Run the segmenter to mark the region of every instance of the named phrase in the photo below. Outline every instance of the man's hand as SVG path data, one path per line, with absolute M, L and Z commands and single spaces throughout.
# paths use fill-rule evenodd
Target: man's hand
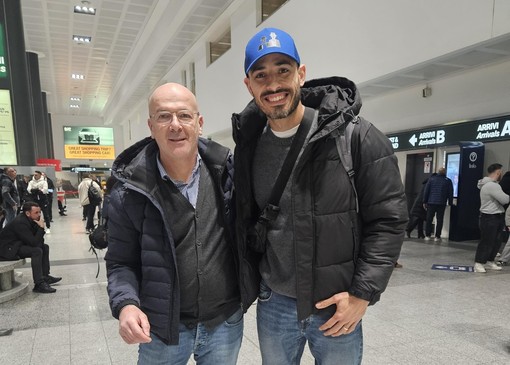
M 428 209 L 428 205 L 424 203 L 423 206 L 423 207 L 426 211 Z
M 331 336 L 335 337 L 346 334 L 351 333 L 355 328 L 365 313 L 369 303 L 368 301 L 355 297 L 346 292 L 342 292 L 334 295 L 326 300 L 316 303 L 316 308 L 321 309 L 325 308 L 331 305 L 335 304 L 337 308 L 335 314 L 326 322 L 318 329 L 324 332 L 324 336 Z
M 43 229 L 45 229 L 45 222 L 43 218 L 38 219 L 40 220 L 35 220 L 35 221 L 38 225 L 40 227 Z
M 136 305 L 127 305 L 121 309 L 119 317 L 119 333 L 124 341 L 128 344 L 145 343 L 151 342 L 150 331 L 150 325 L 147 317 Z

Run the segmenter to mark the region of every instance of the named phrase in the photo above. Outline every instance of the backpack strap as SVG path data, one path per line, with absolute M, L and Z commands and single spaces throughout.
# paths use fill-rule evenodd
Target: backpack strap
M 359 117 L 356 116 L 343 128 L 335 130 L 338 133 L 334 133 L 336 147 L 342 164 L 347 173 L 354 192 L 356 205 L 356 212 L 359 213 L 359 207 L 358 196 L 354 179 L 356 171 L 355 172 L 352 154 L 352 140 L 358 141 L 359 137 Z

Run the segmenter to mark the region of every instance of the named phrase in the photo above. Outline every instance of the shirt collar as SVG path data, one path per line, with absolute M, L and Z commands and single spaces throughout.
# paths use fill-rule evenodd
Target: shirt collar
M 179 185 L 185 185 L 188 183 L 177 180 L 172 179 L 167 173 L 160 160 L 160 156 L 159 151 L 156 157 L 157 161 L 157 165 L 161 178 L 166 181 L 172 181 L 176 186 Z M 199 152 L 198 154 L 197 152 L 197 156 L 195 165 L 192 172 L 191 177 L 193 177 L 197 172 L 201 164 L 202 159 Z

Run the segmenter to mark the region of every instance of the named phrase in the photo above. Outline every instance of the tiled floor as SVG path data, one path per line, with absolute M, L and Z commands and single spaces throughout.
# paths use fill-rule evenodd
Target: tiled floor
M 505 267 L 503 271 L 480 274 L 431 270 L 433 264 L 472 265 L 476 242 L 434 244 L 412 239 L 404 243 L 400 261 L 405 267 L 395 271 L 382 301 L 368 310 L 364 320 L 364 364 L 510 364 L 510 267 Z M 55 216 L 51 231 L 46 240 L 50 247 L 53 275 L 63 277 L 55 294 L 36 294 L 31 292 L 15 300 L 0 304 L 0 328 L 12 327 L 16 330 L 12 335 L 0 338 L 0 365 L 51 364 L 136 364 L 137 346 L 124 344 L 118 333 L 118 322 L 111 317 L 108 304 L 105 271 L 101 253 L 101 270 L 96 280 L 97 262 L 90 251 L 78 201 L 68 201 L 68 217 Z M 260 364 L 253 306 L 245 318 L 245 331 L 238 364 Z M 31 282 L 31 268 L 27 266 L 19 270 Z M 301 364 L 314 364 L 309 352 L 305 353 Z

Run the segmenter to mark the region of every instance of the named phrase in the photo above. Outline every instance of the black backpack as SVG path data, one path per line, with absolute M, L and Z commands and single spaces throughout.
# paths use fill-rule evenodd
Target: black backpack
M 97 225 L 89 235 L 89 239 L 91 246 L 89 250 L 95 254 L 98 264 L 98 270 L 97 268 L 96 278 L 98 277 L 100 269 L 99 259 L 96 250 L 106 249 L 108 245 L 108 235 L 107 237 L 108 230 L 107 228 L 108 218 L 104 218 L 102 214 L 102 217 Z
M 100 193 L 98 189 L 94 186 L 94 182 L 92 181 L 88 189 L 88 196 L 90 204 L 97 205 L 98 205 L 102 202 L 102 198 Z

